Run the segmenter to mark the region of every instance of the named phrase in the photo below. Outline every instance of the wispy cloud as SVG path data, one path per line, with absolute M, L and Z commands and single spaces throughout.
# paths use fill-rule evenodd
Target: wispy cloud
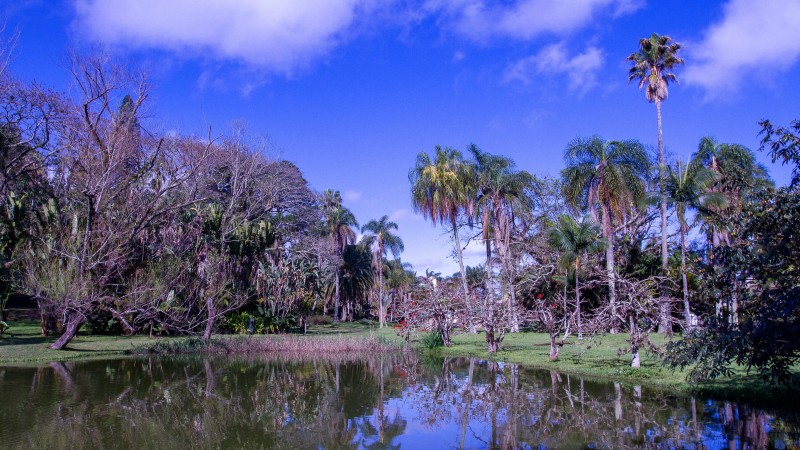
M 427 10 L 441 15 L 440 23 L 445 27 L 471 40 L 484 41 L 493 37 L 505 37 L 528 40 L 545 34 L 562 35 L 578 30 L 592 23 L 599 13 L 606 12 L 615 17 L 634 12 L 643 6 L 643 2 L 638 0 L 526 0 L 504 1 L 478 0 L 428 0 L 425 6 Z
M 347 202 L 351 202 L 355 203 L 360 201 L 362 199 L 363 195 L 364 194 L 360 191 L 354 190 L 346 190 L 342 195 L 343 200 Z
M 416 214 L 410 210 L 405 208 L 401 208 L 394 211 L 388 216 L 391 221 L 402 221 L 406 220 L 415 221 L 421 221 L 423 216 Z
M 380 0 L 171 0 L 74 0 L 77 27 L 92 38 L 107 44 L 146 49 L 157 49 L 189 56 L 229 60 L 279 73 L 289 74 L 308 65 L 314 60 L 325 55 L 348 38 L 355 24 L 380 6 Z
M 569 90 L 582 96 L 597 85 L 597 73 L 603 65 L 604 58 L 603 51 L 596 47 L 590 46 L 583 52 L 573 55 L 568 53 L 563 43 L 548 46 L 532 56 L 519 60 L 507 67 L 504 77 L 506 81 L 516 81 L 528 84 L 532 82 L 536 76 L 544 76 L 567 75 Z
M 704 88 L 710 97 L 717 97 L 736 90 L 745 79 L 755 74 L 760 75 L 769 74 L 788 68 L 796 63 L 800 56 L 800 3 L 795 0 L 732 0 L 723 6 L 723 19 L 707 28 L 701 42 L 686 44 L 687 58 L 686 70 L 683 77 L 686 83 Z

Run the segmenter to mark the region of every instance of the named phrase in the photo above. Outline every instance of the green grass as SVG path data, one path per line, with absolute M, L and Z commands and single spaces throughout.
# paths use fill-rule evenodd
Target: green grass
M 190 337 L 162 337 L 150 338 L 146 336 L 121 336 L 89 335 L 81 333 L 69 343 L 66 350 L 53 350 L 48 347 L 58 336 L 42 337 L 39 323 L 35 321 L 19 321 L 10 323 L 10 329 L 0 337 L 0 365 L 30 365 L 44 362 L 69 360 L 122 355 L 156 345 L 180 346 L 182 341 L 188 341 Z M 308 336 L 331 336 L 342 335 L 346 336 L 367 335 L 373 330 L 377 330 L 377 324 L 369 322 L 356 322 L 352 323 L 335 323 L 309 328 Z M 383 332 L 376 334 L 390 343 L 399 345 L 402 341 L 393 334 Z M 228 339 L 234 337 L 233 335 L 216 335 L 215 338 Z M 256 338 L 271 339 L 270 335 Z M 295 335 L 301 339 L 303 335 Z
M 104 357 L 123 354 L 135 347 L 155 342 L 159 339 L 152 339 L 146 336 L 111 336 L 79 334 L 69 345 L 66 350 L 53 350 L 48 347 L 58 336 L 42 337 L 39 323 L 35 321 L 10 322 L 10 328 L 0 339 L 0 365 L 8 365 L 20 363 L 36 363 L 77 359 L 81 358 Z M 183 339 L 178 337 L 169 339 Z
M 719 378 L 710 383 L 692 384 L 686 381 L 686 372 L 663 367 L 657 355 L 641 350 L 641 367 L 637 369 L 630 368 L 630 353 L 620 354 L 619 350 L 627 350 L 627 334 L 603 335 L 581 342 L 572 336 L 564 346 L 557 361 L 549 361 L 549 336 L 544 333 L 523 332 L 507 334 L 500 351 L 494 354 L 487 353 L 483 334 L 460 334 L 453 338 L 453 346 L 431 350 L 436 354 L 443 356 L 465 356 L 516 363 L 532 367 L 570 373 L 598 379 L 611 379 L 628 384 L 642 384 L 659 389 L 682 392 L 692 392 L 722 399 L 746 401 L 763 406 L 785 406 L 787 399 L 787 389 L 766 383 L 753 374 L 749 374 L 742 368 L 734 368 L 734 376 Z M 666 344 L 666 336 L 653 334 L 650 339 L 657 345 Z

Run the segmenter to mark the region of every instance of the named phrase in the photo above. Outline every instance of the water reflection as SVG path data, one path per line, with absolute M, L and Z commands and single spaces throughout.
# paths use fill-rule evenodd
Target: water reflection
M 555 372 L 528 369 L 514 365 L 465 359 L 419 358 L 407 352 L 372 358 L 344 358 L 328 357 L 255 359 L 137 358 L 72 363 L 54 363 L 36 368 L 0 368 L 0 441 L 4 448 L 401 448 L 710 448 L 782 448 L 800 445 L 796 414 L 777 415 L 745 405 L 677 396 L 612 382 L 595 382 Z

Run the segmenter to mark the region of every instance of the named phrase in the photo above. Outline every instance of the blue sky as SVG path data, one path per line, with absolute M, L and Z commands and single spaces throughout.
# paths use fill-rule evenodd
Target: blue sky
M 799 117 L 800 2 L 796 0 L 663 1 L 623 0 L 69 0 L 24 0 L 0 4 L 7 38 L 15 29 L 20 32 L 10 70 L 22 79 L 35 80 L 69 93 L 69 78 L 64 66 L 67 50 L 100 47 L 150 72 L 153 88 L 151 128 L 190 134 L 225 133 L 233 122 L 243 122 L 254 137 L 269 137 L 270 153 L 297 163 L 314 189 L 338 188 L 361 223 L 388 213 L 398 224 L 407 249 L 402 257 L 421 272 L 428 268 L 448 274 L 457 271 L 446 230 L 434 228 L 412 212 L 407 175 L 418 151 L 431 151 L 436 144 L 462 149 L 472 142 L 487 151 L 511 156 L 521 168 L 539 175 L 557 176 L 563 166 L 562 153 L 570 139 L 597 134 L 607 139 L 638 139 L 650 147 L 656 143 L 655 109 L 634 85 L 628 84 L 625 57 L 636 49 L 640 38 L 657 31 L 682 43 L 686 65 L 676 71 L 681 84 L 672 86 L 663 110 L 665 144 L 672 155 L 685 160 L 705 135 L 757 149 L 760 117 L 781 125 Z M 765 155 L 758 154 L 779 185 L 788 180 L 788 168 L 770 164 Z M 472 263 L 480 263 L 480 248 L 468 251 Z

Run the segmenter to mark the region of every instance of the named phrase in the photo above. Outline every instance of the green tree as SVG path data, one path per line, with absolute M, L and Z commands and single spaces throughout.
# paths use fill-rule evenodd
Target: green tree
M 340 260 L 347 246 L 355 243 L 356 234 L 353 228 L 358 227 L 358 223 L 355 217 L 350 210 L 341 205 L 341 197 L 338 191 L 327 190 L 323 195 L 323 207 L 325 211 L 325 216 L 327 231 L 333 242 L 335 250 Z M 334 309 L 333 314 L 334 320 L 337 320 L 337 312 L 340 306 L 340 268 L 341 264 L 337 263 L 337 269 L 334 278 Z
M 686 326 L 690 326 L 690 310 L 686 262 L 686 236 L 693 226 L 694 222 L 690 224 L 686 216 L 687 210 L 708 211 L 708 207 L 719 207 L 724 206 L 726 200 L 722 193 L 709 191 L 715 180 L 715 173 L 700 165 L 684 164 L 678 162 L 674 169 L 670 167 L 665 188 L 667 199 L 675 208 L 679 224 L 681 253 L 681 272 L 684 310 Z
M 645 88 L 645 94 L 647 101 L 655 104 L 657 115 L 659 178 L 659 192 L 661 196 L 660 206 L 661 218 L 661 251 L 662 275 L 666 277 L 668 269 L 667 201 L 665 196 L 666 168 L 663 141 L 661 104 L 668 97 L 668 85 L 671 80 L 677 82 L 676 76 L 670 71 L 685 62 L 677 55 L 682 46 L 675 42 L 668 36 L 661 36 L 654 33 L 648 38 L 640 39 L 638 51 L 628 56 L 626 60 L 633 64 L 629 72 L 629 81 L 638 80 L 639 89 Z M 662 315 L 659 332 L 668 332 L 670 309 L 670 305 L 667 299 L 667 287 L 665 284 L 662 288 Z
M 770 154 L 773 163 L 779 160 L 784 164 L 794 164 L 790 181 L 789 189 L 793 189 L 800 185 L 800 120 L 793 120 L 788 127 L 784 127 L 780 126 L 776 127 L 768 120 L 763 120 L 758 123 L 763 127 L 760 133 L 763 137 L 761 143 L 761 151 L 767 150 Z
M 483 151 L 473 144 L 469 149 L 474 159 L 477 185 L 477 197 L 474 212 L 481 225 L 482 235 L 486 248 L 486 276 L 487 301 L 494 301 L 494 250 L 501 265 L 501 298 L 512 311 L 512 331 L 519 326 L 514 310 L 516 305 L 515 290 L 513 285 L 514 275 L 511 241 L 515 226 L 514 220 L 530 213 L 533 208 L 528 192 L 536 185 L 536 177 L 525 171 L 518 171 L 513 160 L 505 156 L 495 155 Z
M 705 230 L 712 248 L 730 244 L 730 235 L 728 227 L 741 212 L 745 204 L 758 192 L 767 187 L 772 186 L 772 182 L 768 175 L 765 167 L 757 162 L 753 153 L 747 147 L 737 144 L 719 143 L 711 137 L 703 137 L 700 142 L 697 151 L 692 157 L 691 164 L 698 165 L 705 167 L 714 173 L 716 179 L 709 189 L 713 192 L 721 193 L 727 200 L 724 206 L 711 208 L 703 215 Z
M 598 252 L 606 247 L 606 241 L 600 238 L 600 231 L 597 225 L 589 221 L 588 217 L 583 217 L 579 223 L 573 217 L 566 215 L 561 215 L 557 223 L 547 231 L 549 245 L 561 253 L 561 267 L 567 269 L 573 265 L 575 272 L 575 301 L 578 337 L 579 341 L 583 339 L 582 331 L 579 278 L 581 260 L 588 255 Z
M 398 225 L 394 222 L 390 221 L 386 214 L 379 220 L 371 220 L 362 227 L 362 232 L 374 237 L 374 251 L 377 255 L 377 260 L 379 291 L 379 318 L 380 328 L 384 327 L 385 323 L 384 293 L 383 278 L 383 257 L 390 251 L 395 258 L 404 250 L 404 245 L 402 239 L 392 231 L 398 229 Z
M 433 160 L 425 151 L 418 154 L 414 168 L 409 173 L 409 178 L 412 185 L 411 189 L 412 201 L 415 211 L 420 212 L 435 225 L 439 223 L 449 223 L 452 227 L 455 248 L 459 266 L 465 299 L 469 294 L 460 238 L 458 219 L 461 213 L 471 214 L 475 195 L 475 189 L 473 173 L 469 164 L 464 161 L 461 153 L 453 149 L 436 146 Z
M 601 221 L 603 234 L 607 242 L 606 249 L 606 269 L 608 278 L 610 307 L 613 317 L 611 331 L 617 332 L 614 238 L 614 222 L 621 219 L 633 208 L 637 207 L 645 196 L 645 187 L 650 165 L 645 149 L 638 141 L 605 141 L 596 136 L 589 139 L 577 139 L 569 144 L 565 152 L 566 168 L 561 172 L 566 200 L 574 207 L 588 210 L 596 223 Z M 598 219 L 598 208 L 601 215 Z

